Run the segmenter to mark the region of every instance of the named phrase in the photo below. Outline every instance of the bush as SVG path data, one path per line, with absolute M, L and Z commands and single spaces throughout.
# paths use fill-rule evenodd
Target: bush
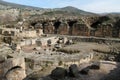
M 81 51 L 77 50 L 71 50 L 63 49 L 59 49 L 56 51 L 65 53 L 70 54 L 79 53 Z
M 59 66 L 63 65 L 63 62 L 61 61 L 59 61 L 58 65 L 59 63 Z

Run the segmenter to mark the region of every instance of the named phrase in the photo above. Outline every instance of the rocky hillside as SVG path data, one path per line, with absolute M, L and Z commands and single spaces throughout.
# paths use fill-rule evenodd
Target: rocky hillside
M 89 12 L 81 10 L 77 8 L 70 6 L 66 6 L 68 7 L 58 8 L 54 10 L 61 11 L 65 11 L 71 13 L 82 15 L 96 15 L 96 14 Z
M 8 9 L 13 8 L 24 9 L 35 10 L 39 10 L 37 11 L 41 10 L 47 12 L 49 12 L 44 14 L 54 13 L 58 13 L 59 11 L 59 14 L 63 14 L 67 12 L 68 13 L 72 13 L 74 15 L 96 15 L 93 13 L 87 12 L 76 8 L 71 6 L 68 6 L 63 8 L 59 8 L 51 9 L 41 8 L 29 6 L 22 5 L 8 2 L 6 2 L 2 0 L 0 0 L 0 9 Z
M 41 16 L 42 13 L 42 16 L 52 17 L 56 17 L 60 18 L 61 17 L 65 17 L 63 18 L 67 17 L 69 18 L 71 16 L 78 16 L 76 17 L 80 16 L 84 16 L 82 15 L 86 16 L 93 15 L 97 15 L 89 12 L 86 12 L 82 10 L 80 10 L 76 8 L 70 6 L 62 8 L 48 9 L 41 8 L 28 6 L 18 4 L 6 2 L 2 0 L 0 0 L 0 24 L 8 23 L 10 22 L 14 22 L 28 18 L 26 19 L 30 18 L 28 17 L 37 16 L 35 15 Z
M 6 2 L 2 0 L 0 0 L 0 24 L 2 24 L 12 22 L 16 22 L 24 18 L 26 18 L 32 15 L 39 14 L 41 14 L 45 12 L 46 11 L 48 10 L 46 9 L 40 8 L 29 6 L 21 5 L 13 3 Z
M 41 10 L 39 9 L 43 10 L 45 9 L 41 8 L 29 6 L 22 5 L 13 3 L 2 1 L 4 0 L 0 0 L 0 9 L 15 8 L 19 8 L 23 9 L 27 8 L 25 9 L 30 9 Z
M 92 13 L 83 11 L 76 8 L 70 6 L 62 8 L 48 9 L 35 7 L 22 5 L 8 2 L 6 2 L 2 0 L 0 0 L 0 12 L 1 16 L 0 16 L 2 20 L 0 20 L 0 24 L 1 23 L 12 21 L 17 21 L 17 19 L 24 18 L 37 15 L 45 15 L 49 17 L 52 15 L 53 16 L 57 15 L 58 17 L 60 16 L 64 16 L 62 15 L 67 16 L 73 16 L 88 15 L 95 15 Z M 8 12 L 9 14 L 9 15 L 7 14 Z

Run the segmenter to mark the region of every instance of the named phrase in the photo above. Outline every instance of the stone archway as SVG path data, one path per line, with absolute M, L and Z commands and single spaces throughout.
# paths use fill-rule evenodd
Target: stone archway
M 60 21 L 56 21 L 55 23 L 54 21 L 54 26 L 55 28 L 54 33 L 57 34 L 58 33 L 59 27 L 61 23 Z
M 69 29 L 69 34 L 72 35 L 73 27 L 74 24 L 78 22 L 75 20 L 73 21 L 68 21 Z

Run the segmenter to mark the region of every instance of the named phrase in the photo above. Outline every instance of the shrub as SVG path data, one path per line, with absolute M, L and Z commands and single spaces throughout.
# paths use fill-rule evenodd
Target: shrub
M 72 50 L 68 49 L 70 50 L 66 49 L 59 49 L 56 51 L 61 52 L 63 52 L 69 54 L 79 53 L 81 51 L 77 50 Z
M 59 66 L 63 65 L 63 62 L 61 61 L 59 61 L 58 65 L 59 63 Z

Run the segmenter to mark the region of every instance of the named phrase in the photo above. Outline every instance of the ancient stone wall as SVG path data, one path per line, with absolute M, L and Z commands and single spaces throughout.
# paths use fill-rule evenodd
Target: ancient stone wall
M 73 40 L 73 42 L 95 42 L 99 43 L 100 42 L 105 43 L 109 42 L 107 43 L 115 43 L 113 42 L 117 43 L 120 43 L 120 40 L 118 39 L 110 39 L 106 38 L 92 37 L 86 37 L 74 36 L 70 36 L 67 38 Z
M 72 35 L 77 35 L 84 36 L 88 36 L 89 29 L 88 28 L 85 24 L 84 24 L 77 23 L 73 25 Z
M 24 46 L 32 45 L 36 44 L 36 40 L 38 39 L 35 38 L 33 39 L 27 39 L 23 41 L 22 41 L 17 45 Z
M 26 63 L 27 72 L 28 74 L 29 70 L 34 71 L 36 71 L 44 69 L 46 67 L 54 67 L 52 68 L 60 66 L 65 67 L 67 67 L 73 64 L 81 65 L 79 64 L 83 63 L 87 63 L 90 62 L 93 58 L 93 53 L 89 53 L 87 54 L 83 57 L 79 57 L 78 59 L 71 57 L 68 56 L 63 58 L 64 57 L 58 57 L 56 55 L 57 59 L 54 58 L 53 59 L 51 58 L 45 58 L 41 59 L 37 57 L 35 58 L 27 58 L 25 59 Z M 61 59 L 58 60 L 58 58 L 59 58 Z
M 90 54 L 86 56 L 82 58 L 81 58 L 78 60 L 74 60 L 70 61 L 72 60 L 66 61 L 62 61 L 62 65 L 58 65 L 60 66 L 64 66 L 63 67 L 72 65 L 73 64 L 79 65 L 83 63 L 87 63 L 91 61 L 93 58 L 93 53 L 88 53 Z
M 6 36 L 15 36 L 20 32 L 19 29 L 7 28 L 1 28 L 0 30 L 0 34 Z
M 69 31 L 69 27 L 67 23 L 63 22 L 64 23 L 61 23 L 58 29 L 58 34 L 65 35 L 70 34 L 68 33 Z
M 98 17 L 87 17 L 81 18 L 83 17 L 76 19 L 65 19 L 61 20 L 63 19 L 58 20 L 60 19 L 50 20 L 52 19 L 38 21 L 38 22 L 44 24 L 42 25 L 43 27 L 43 32 L 46 34 L 57 34 L 68 35 L 66 34 L 70 35 L 89 36 L 104 37 L 119 37 L 120 32 L 119 29 L 120 31 L 119 24 L 119 20 L 116 20 L 107 16 L 100 16 Z
M 56 37 L 52 36 L 54 37 L 44 37 L 37 40 L 36 39 L 36 43 L 37 45 L 42 47 L 47 46 L 49 45 L 49 41 L 50 41 L 50 45 L 53 45 L 57 43 L 58 39 L 58 37 L 54 36 Z
M 22 31 L 22 33 L 19 33 L 21 37 L 27 37 L 32 38 L 37 37 L 37 34 L 35 30 L 29 31 L 30 30 L 26 31 Z

